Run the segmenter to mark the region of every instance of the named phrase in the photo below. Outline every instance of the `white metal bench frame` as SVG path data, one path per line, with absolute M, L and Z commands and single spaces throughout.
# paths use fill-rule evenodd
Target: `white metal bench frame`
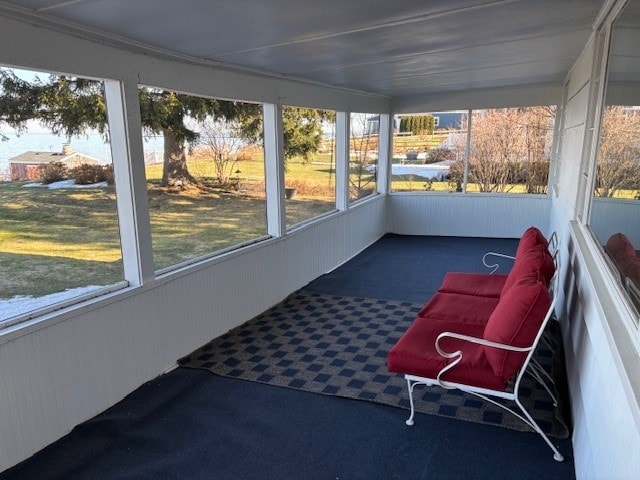
M 552 302 L 533 342 L 529 347 L 517 347 L 488 341 L 482 338 L 474 337 L 451 332 L 443 332 L 436 339 L 435 346 L 438 353 L 444 358 L 455 360 L 442 369 L 435 378 L 428 378 L 409 374 L 405 374 L 409 393 L 411 412 L 406 424 L 410 426 L 414 424 L 415 407 L 413 396 L 413 391 L 416 385 L 437 386 L 447 389 L 458 389 L 476 396 L 501 408 L 514 415 L 538 433 L 552 450 L 554 460 L 561 462 L 565 459 L 553 443 L 549 439 L 522 404 L 519 398 L 519 391 L 521 380 L 526 371 L 530 374 L 548 391 L 557 406 L 556 398 L 541 377 L 541 372 L 550 379 L 548 373 L 536 362 L 532 358 L 534 352 L 554 311 L 557 295 L 559 272 L 559 264 L 556 238 L 553 256 L 556 270 L 550 284 L 549 290 L 552 297 Z M 516 375 L 513 391 L 495 390 L 443 380 L 442 376 L 447 372 L 453 369 L 462 359 L 463 351 L 447 352 L 441 348 L 440 341 L 444 338 L 453 338 L 464 341 L 514 352 L 528 352 L 526 359 Z M 519 411 L 508 407 L 489 397 L 494 397 L 515 402 Z

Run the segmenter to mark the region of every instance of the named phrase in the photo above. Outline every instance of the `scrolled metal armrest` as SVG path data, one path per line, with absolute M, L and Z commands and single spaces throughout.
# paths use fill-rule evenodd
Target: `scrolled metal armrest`
M 491 251 L 484 254 L 482 258 L 482 262 L 485 267 L 491 269 L 490 274 L 494 273 L 499 269 L 499 264 L 495 263 L 491 264 L 487 263 L 489 257 L 493 256 L 501 258 L 505 258 L 515 260 L 516 257 Z
M 461 350 L 457 350 L 454 352 L 447 352 L 440 347 L 439 343 L 444 338 L 453 338 L 485 346 L 517 352 L 527 352 L 533 349 L 533 345 L 529 347 L 517 347 L 490 341 L 480 338 L 446 331 L 439 334 L 436 339 L 435 346 L 437 351 L 442 357 L 455 360 L 444 367 L 438 374 L 436 379 L 442 388 L 453 388 L 440 378 L 448 371 L 452 369 L 462 360 L 463 354 Z
M 526 347 L 517 347 L 505 344 L 489 341 L 482 338 L 465 335 L 452 332 L 443 332 L 436 338 L 436 349 L 444 358 L 452 358 L 450 353 L 443 351 L 439 345 L 440 340 L 445 337 L 454 338 L 486 346 L 508 350 L 516 352 L 529 352 L 534 346 Z M 456 353 L 463 354 L 459 349 Z

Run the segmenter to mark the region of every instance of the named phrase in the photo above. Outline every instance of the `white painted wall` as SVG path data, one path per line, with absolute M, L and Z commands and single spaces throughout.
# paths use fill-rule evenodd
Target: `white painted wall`
M 469 194 L 413 194 L 398 193 L 389 195 L 388 204 L 388 230 L 396 234 L 477 237 L 516 238 L 521 236 L 523 231 L 532 225 L 536 226 L 543 232 L 549 232 L 549 213 L 551 198 L 547 195 Z
M 584 52 L 572 71 L 568 84 L 565 124 L 562 134 L 561 154 L 557 178 L 557 195 L 552 202 L 550 228 L 559 232 L 562 248 L 563 267 L 561 276 L 563 288 L 559 300 L 561 322 L 565 346 L 574 430 L 572 438 L 574 450 L 577 479 L 640 479 L 640 412 L 638 401 L 640 390 L 640 361 L 626 324 L 629 319 L 621 298 L 612 287 L 613 283 L 586 232 L 578 223 L 572 223 L 580 208 L 580 193 L 581 165 L 585 144 L 590 81 L 594 48 L 592 42 Z
M 267 241 L 240 252 L 236 252 L 128 292 L 121 292 L 99 302 L 92 308 L 79 308 L 28 328 L 16 328 L 0 337 L 0 471 L 12 466 L 70 431 L 74 426 L 111 406 L 143 383 L 161 374 L 182 356 L 267 309 L 310 281 L 345 261 L 376 240 L 384 233 L 385 197 L 379 196 L 344 213 L 336 214 L 280 239 Z

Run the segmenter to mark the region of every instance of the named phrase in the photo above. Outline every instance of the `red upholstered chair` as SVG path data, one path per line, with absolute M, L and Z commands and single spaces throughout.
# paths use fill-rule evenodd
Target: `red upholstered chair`
M 532 356 L 554 311 L 558 279 L 557 268 L 549 284 L 541 272 L 524 272 L 513 283 L 507 291 L 503 292 L 484 323 L 468 310 L 458 308 L 461 319 L 445 315 L 441 303 L 454 300 L 444 296 L 428 303 L 411 326 L 388 353 L 388 371 L 403 373 L 407 382 L 411 411 L 407 425 L 413 425 L 415 412 L 413 390 L 417 385 L 438 386 L 447 389 L 458 389 L 479 397 L 515 415 L 539 434 L 553 451 L 555 460 L 562 461 L 563 457 L 522 404 L 519 398 L 520 383 L 524 374 L 529 373 L 544 385 L 532 360 Z M 512 400 L 518 408 L 509 408 L 494 399 Z M 472 301 L 472 296 L 458 293 L 460 302 Z M 512 389 L 507 388 L 511 379 L 515 380 Z M 482 304 L 487 308 L 490 304 L 485 299 Z

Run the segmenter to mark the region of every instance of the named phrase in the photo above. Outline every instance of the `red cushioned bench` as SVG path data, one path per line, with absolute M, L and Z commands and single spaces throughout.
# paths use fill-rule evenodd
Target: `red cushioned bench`
M 388 353 L 388 371 L 403 373 L 407 381 L 412 414 L 406 424 L 412 425 L 414 416 L 413 388 L 417 385 L 436 385 L 446 388 L 457 388 L 476 395 L 501 407 L 516 415 L 538 432 L 552 449 L 556 460 L 562 461 L 563 457 L 520 403 L 518 392 L 521 378 L 529 365 L 534 350 L 553 311 L 555 301 L 552 297 L 557 281 L 557 250 L 551 255 L 547 240 L 536 228 L 530 227 L 521 237 L 511 270 L 508 275 L 473 274 L 457 272 L 447 274 L 439 290 L 420 311 L 414 322 Z M 524 416 L 487 397 L 487 395 L 515 401 Z M 530 373 L 549 390 L 534 364 Z M 514 391 L 507 391 L 507 385 L 515 376 Z

